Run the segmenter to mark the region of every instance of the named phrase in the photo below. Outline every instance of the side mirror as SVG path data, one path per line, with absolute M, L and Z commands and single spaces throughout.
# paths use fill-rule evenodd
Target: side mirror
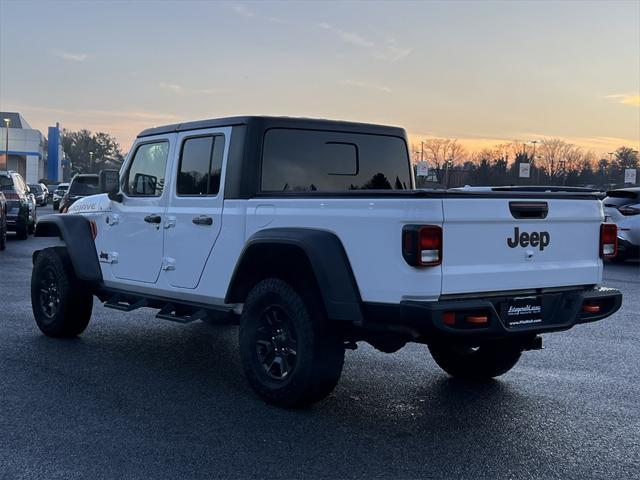
M 119 177 L 119 170 L 102 170 L 99 174 L 99 189 L 101 193 L 107 193 L 110 200 L 120 202 L 122 201 L 122 194 L 119 193 L 120 188 Z
M 134 191 L 139 195 L 155 195 L 157 191 L 157 177 L 141 173 L 136 173 L 134 177 Z

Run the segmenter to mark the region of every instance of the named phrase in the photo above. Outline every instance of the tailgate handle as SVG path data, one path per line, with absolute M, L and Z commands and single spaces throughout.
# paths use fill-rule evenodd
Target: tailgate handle
M 543 219 L 547 217 L 548 211 L 548 206 L 547 202 L 509 202 L 509 208 L 513 217 L 517 219 Z

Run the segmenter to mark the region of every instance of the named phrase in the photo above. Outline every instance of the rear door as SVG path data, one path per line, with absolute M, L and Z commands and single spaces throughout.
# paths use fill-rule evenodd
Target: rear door
M 164 249 L 166 277 L 170 285 L 175 287 L 193 289 L 197 287 L 206 263 L 221 229 L 223 202 L 224 174 L 231 127 L 224 127 L 193 132 L 185 132 L 178 135 L 178 157 L 175 165 L 171 191 L 171 197 L 164 225 Z
M 538 288 L 596 284 L 600 282 L 602 264 L 599 255 L 599 231 L 603 218 L 601 204 L 596 200 L 564 199 L 553 198 L 516 200 L 505 198 L 488 198 L 468 196 L 464 198 L 444 198 L 443 203 L 444 222 L 443 233 L 442 294 L 472 293 Z

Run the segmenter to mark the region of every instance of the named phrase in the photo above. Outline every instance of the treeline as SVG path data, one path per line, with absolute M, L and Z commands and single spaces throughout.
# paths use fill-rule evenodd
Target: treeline
M 524 143 L 514 142 L 470 153 L 457 140 L 447 139 L 430 139 L 418 144 L 411 144 L 412 160 L 416 163 L 422 159 L 429 164 L 429 177 L 416 177 L 419 187 L 437 184 L 448 188 L 469 185 L 551 185 L 584 186 L 607 189 L 624 185 L 624 173 L 627 168 L 638 168 L 638 151 L 625 146 L 620 147 L 603 158 L 561 139 L 548 139 L 541 141 Z M 530 178 L 521 178 L 519 175 L 521 162 L 530 164 Z
M 120 167 L 124 159 L 120 146 L 114 137 L 109 134 L 102 132 L 94 132 L 84 129 L 77 131 L 72 131 L 64 129 L 62 133 L 62 145 L 67 161 L 67 168 L 69 168 L 70 177 L 77 173 L 97 173 L 103 169 Z

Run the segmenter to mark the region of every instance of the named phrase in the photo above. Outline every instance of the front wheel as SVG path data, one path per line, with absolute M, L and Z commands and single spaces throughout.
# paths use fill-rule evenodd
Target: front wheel
M 261 281 L 253 288 L 246 299 L 240 321 L 239 339 L 241 362 L 246 376 L 253 389 L 267 402 L 278 406 L 290 408 L 306 406 L 325 398 L 333 391 L 340 377 L 344 361 L 344 345 L 340 338 L 332 332 L 322 310 L 310 296 L 306 300 L 287 283 L 278 279 L 272 278 Z
M 26 240 L 28 237 L 29 232 L 28 219 L 23 222 L 17 222 L 16 233 L 16 238 L 19 240 Z
M 6 246 L 7 235 L 6 214 L 6 212 L 2 217 L 2 222 L 0 222 L 0 251 L 5 250 Z
M 440 368 L 453 377 L 474 380 L 485 380 L 502 375 L 515 366 L 521 356 L 522 348 L 505 342 L 495 342 L 481 345 L 476 347 L 446 344 L 438 344 L 428 345 L 431 355 Z
M 66 250 L 59 247 L 45 248 L 36 256 L 31 281 L 31 293 L 32 309 L 37 326 L 47 336 L 62 338 L 75 337 L 84 331 L 88 324 L 91 316 L 93 303 L 93 295 L 76 277 Z

